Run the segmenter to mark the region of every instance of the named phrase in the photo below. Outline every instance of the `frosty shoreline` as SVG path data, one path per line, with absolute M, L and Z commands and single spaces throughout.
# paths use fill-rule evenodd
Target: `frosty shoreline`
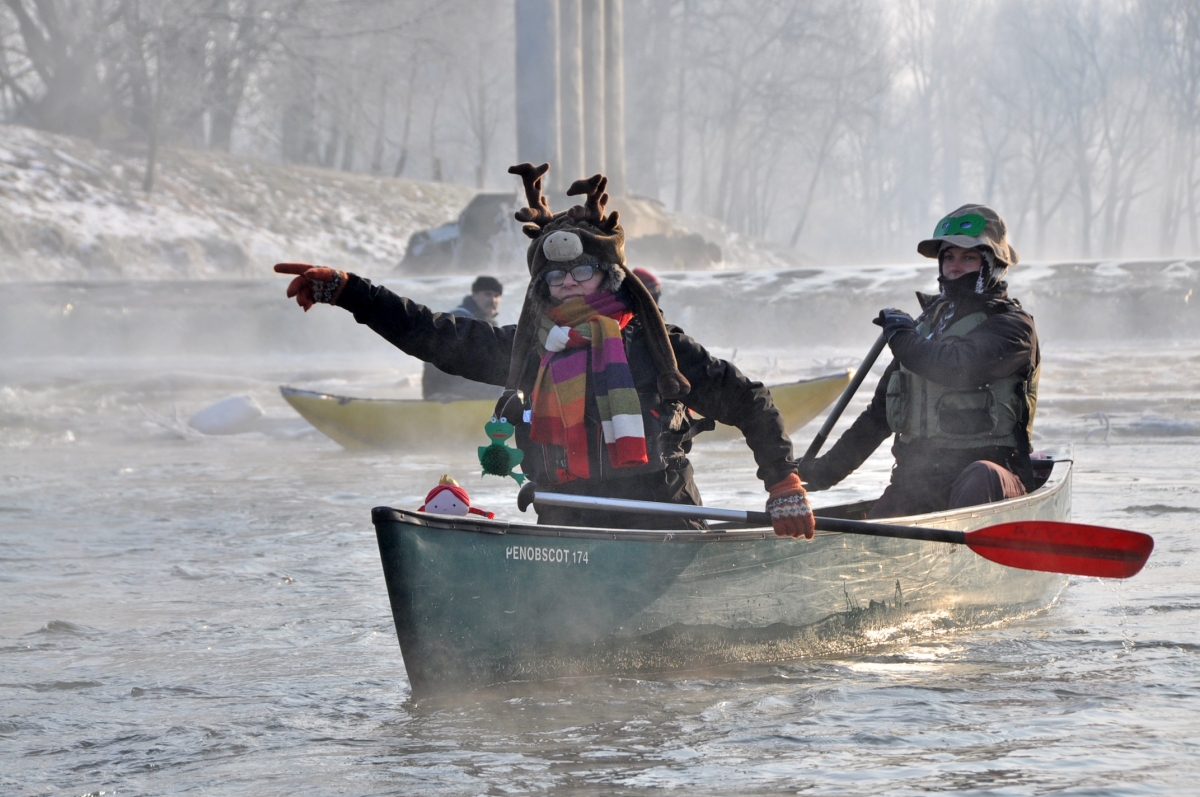
M 161 152 L 154 190 L 149 196 L 141 190 L 145 156 L 99 148 L 84 140 L 0 123 L 0 281 L 62 281 L 243 279 L 269 276 L 270 264 L 283 260 L 319 262 L 379 279 L 409 281 L 394 274 L 413 232 L 455 220 L 475 191 L 460 185 L 394 179 L 242 158 L 205 150 L 168 149 Z M 666 273 L 683 294 L 717 285 L 775 304 L 815 291 L 886 292 L 908 277 L 917 288 L 929 290 L 927 269 L 917 256 L 904 265 L 785 267 L 774 246 L 738 236 L 714 221 L 685 216 L 679 221 L 720 242 L 727 258 L 722 271 Z M 1178 258 L 1128 259 L 1022 264 L 1012 273 L 1014 285 L 1055 288 L 1081 277 L 1085 292 L 1107 292 L 1133 281 L 1193 285 L 1200 261 Z M 515 263 L 512 278 L 520 277 L 522 263 Z
M 141 190 L 145 156 L 100 149 L 85 140 L 0 123 L 0 280 L 78 280 L 128 278 L 241 278 L 262 274 L 261 264 L 287 260 L 317 261 L 374 275 L 388 273 L 401 261 L 411 233 L 454 219 L 474 191 L 462 186 L 387 178 L 272 163 L 207 151 L 170 149 L 161 151 L 154 190 L 149 196 Z

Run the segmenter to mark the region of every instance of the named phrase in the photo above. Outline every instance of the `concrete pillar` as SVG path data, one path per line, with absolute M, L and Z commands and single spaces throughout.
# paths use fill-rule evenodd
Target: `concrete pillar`
M 605 0 L 585 0 L 582 4 L 582 23 L 583 109 L 584 175 L 588 176 L 605 171 L 606 162 L 605 141 L 605 105 L 604 34 L 605 30 L 604 13 Z
M 605 71 L 605 158 L 606 174 L 609 179 L 608 192 L 614 196 L 626 193 L 624 82 L 623 57 L 623 0 L 605 0 L 604 7 L 605 57 L 604 61 Z
M 575 180 L 586 176 L 584 172 L 584 139 L 581 4 L 581 0 L 558 0 L 560 20 L 559 52 L 560 60 L 560 119 L 561 163 L 553 164 L 560 172 L 562 185 L 568 186 Z
M 550 162 L 553 168 L 548 176 L 551 188 L 558 188 L 562 173 L 558 166 L 560 161 L 559 60 L 558 35 L 559 31 L 558 0 L 515 0 L 517 151 L 518 161 L 535 163 Z

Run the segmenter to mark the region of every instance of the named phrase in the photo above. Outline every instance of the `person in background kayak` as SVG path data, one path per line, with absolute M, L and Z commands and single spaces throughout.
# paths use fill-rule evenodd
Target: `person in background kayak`
M 645 286 L 649 294 L 656 304 L 661 304 L 661 283 L 658 277 L 651 270 L 639 266 L 631 271 Z
M 766 387 L 745 377 L 733 364 L 715 358 L 679 328 L 667 326 L 647 289 L 625 266 L 624 235 L 617 213 L 605 214 L 607 181 L 601 174 L 572 184 L 568 195 L 587 194 L 586 204 L 554 215 L 540 190 L 548 165 L 520 164 L 509 171 L 522 177 L 529 205 L 516 214 L 531 242 L 526 256 L 531 278 L 517 325 L 500 327 L 427 308 L 355 275 L 305 264 L 278 264 L 275 271 L 297 275 L 287 290 L 306 311 L 315 303 L 337 304 L 407 353 L 451 373 L 506 388 L 495 413 L 516 426 L 516 442 L 524 453 L 522 469 L 542 491 L 696 505 L 701 503 L 688 458 L 692 436 L 719 420 L 742 430 L 768 491 L 767 508 L 777 535 L 812 537 L 814 523 L 781 416 Z M 703 528 L 699 521 L 541 506 L 538 523 L 577 526 Z M 698 423 L 689 409 L 706 417 Z
M 1032 485 L 1030 437 L 1036 408 L 1040 352 L 1033 318 L 1007 295 L 1006 270 L 1018 262 L 1018 254 L 1007 241 L 1005 223 L 993 209 L 969 203 L 939 221 L 931 238 L 918 243 L 918 253 L 939 260 L 939 295 L 917 295 L 923 311 L 918 320 L 897 309 L 884 309 L 873 322 L 882 326 L 894 359 L 883 374 L 870 404 L 827 454 L 801 465 L 801 476 L 811 491 L 828 489 L 852 472 L 889 436 L 895 435 L 892 480 L 869 514 L 873 518 L 896 517 L 975 505 L 1023 495 Z
M 501 391 L 494 386 L 446 373 L 431 363 L 425 361 L 422 384 L 422 393 L 425 400 L 447 401 L 470 399 L 496 399 Z M 471 287 L 471 294 L 464 297 L 459 306 L 450 311 L 454 315 L 486 322 L 494 326 L 499 310 L 503 289 L 502 283 L 494 277 L 484 275 L 476 278 Z

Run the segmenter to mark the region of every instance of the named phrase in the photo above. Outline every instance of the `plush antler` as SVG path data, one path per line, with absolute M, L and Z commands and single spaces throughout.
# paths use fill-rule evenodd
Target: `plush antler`
M 529 206 L 518 210 L 515 215 L 516 220 L 525 223 L 522 229 L 528 237 L 535 239 L 540 236 L 542 227 L 554 218 L 547 200 L 542 194 L 543 177 L 550 167 L 549 162 L 536 167 L 529 162 L 509 167 L 509 173 L 521 176 L 524 184 L 527 200 Z
M 575 181 L 567 191 L 568 196 L 583 194 L 587 195 L 586 206 L 575 206 L 568 210 L 568 214 L 574 221 L 584 221 L 610 233 L 618 225 L 619 213 L 615 211 L 606 217 L 604 211 L 610 196 L 605 192 L 608 179 L 600 173 L 589 178 Z

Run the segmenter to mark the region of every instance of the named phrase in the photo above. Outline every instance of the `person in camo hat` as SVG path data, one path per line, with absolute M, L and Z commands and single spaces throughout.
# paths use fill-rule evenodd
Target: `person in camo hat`
M 825 456 L 801 464 L 801 475 L 810 490 L 829 489 L 855 470 L 887 437 L 896 436 L 892 449 L 895 461 L 889 485 L 869 514 L 875 518 L 903 516 L 981 504 L 1022 495 L 1033 486 L 1030 443 L 1040 368 L 1040 351 L 1033 319 L 1007 292 L 1004 273 L 1019 260 L 1016 250 L 1008 243 L 1005 223 L 995 211 L 985 205 L 967 204 L 939 220 L 931 237 L 918 243 L 917 253 L 938 260 L 940 293 L 933 295 L 916 294 L 923 310 L 918 320 L 897 309 L 884 309 L 873 322 L 881 326 L 894 358 L 883 374 L 870 404 Z
M 540 491 L 695 505 L 702 503 L 688 458 L 692 438 L 718 421 L 738 427 L 752 450 L 768 493 L 767 508 L 777 535 L 812 538 L 814 523 L 781 416 L 765 386 L 747 378 L 730 363 L 715 358 L 678 328 L 666 325 L 649 291 L 625 264 L 623 231 L 616 212 L 606 214 L 606 179 L 601 175 L 574 182 L 567 194 L 586 195 L 586 204 L 555 214 L 540 191 L 549 165 L 522 164 L 509 170 L 523 179 L 528 205 L 515 214 L 531 242 L 526 255 L 530 279 L 517 325 L 501 326 L 431 310 L 350 273 L 304 264 L 277 264 L 277 272 L 297 275 L 287 290 L 306 311 L 315 303 L 337 304 L 407 353 L 450 373 L 505 388 L 494 413 L 516 426 L 516 443 L 525 455 L 520 467 Z M 558 507 L 537 507 L 539 524 L 656 528 L 704 528 L 702 521 Z

